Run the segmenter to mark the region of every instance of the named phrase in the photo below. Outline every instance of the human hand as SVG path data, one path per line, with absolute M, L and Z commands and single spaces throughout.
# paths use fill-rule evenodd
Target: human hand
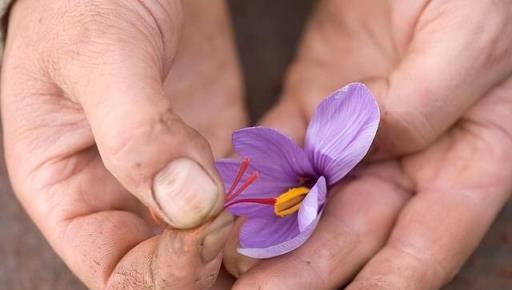
M 512 39 L 506 36 L 512 32 L 512 4 L 508 1 L 377 1 L 327 1 L 321 1 L 308 27 L 297 58 L 290 71 L 281 101 L 264 119 L 262 124 L 282 130 L 298 142 L 303 141 L 307 123 L 317 104 L 330 92 L 352 81 L 365 81 L 379 98 L 382 120 L 375 146 L 366 164 L 354 172 L 352 177 L 331 190 L 326 210 L 313 236 L 302 246 L 293 252 L 276 258 L 257 261 L 236 254 L 237 240 L 230 241 L 224 259 L 227 269 L 239 278 L 233 289 L 334 289 L 350 283 L 346 289 L 437 289 L 451 279 L 479 242 L 512 190 Z
M 91 289 L 206 289 L 214 282 L 221 262 L 221 249 L 231 226 L 231 217 L 222 213 L 223 195 L 207 139 L 217 157 L 229 151 L 229 135 L 246 121 L 242 108 L 240 76 L 223 1 L 186 1 L 181 8 L 180 1 L 89 1 L 19 0 L 12 11 L 2 73 L 2 111 L 7 164 L 15 192 L 27 211 L 56 251 L 76 275 Z M 147 209 L 151 209 L 173 228 L 155 224 Z M 221 113 L 224 118 L 216 118 L 211 112 Z

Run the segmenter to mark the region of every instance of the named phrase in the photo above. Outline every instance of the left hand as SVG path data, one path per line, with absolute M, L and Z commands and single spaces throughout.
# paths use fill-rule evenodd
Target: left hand
M 100 0 L 90 1 L 24 0 L 16 1 L 11 12 L 2 68 L 2 120 L 7 164 L 12 185 L 17 197 L 55 251 L 89 289 L 209 289 L 216 280 L 222 260 L 222 249 L 231 227 L 230 215 L 221 214 L 223 193 L 214 168 L 212 153 L 219 157 L 230 151 L 229 134 L 244 124 L 246 115 L 243 105 L 241 76 L 233 42 L 225 0 L 157 0 L 135 1 Z M 158 224 L 151 217 L 148 207 L 166 221 Z M 215 286 L 229 282 L 222 277 Z
M 306 33 L 297 59 L 290 72 L 281 102 L 263 119 L 263 124 L 281 130 L 301 144 L 308 120 L 319 101 L 330 92 L 349 82 L 364 80 L 377 96 L 382 114 L 381 126 L 369 163 L 354 173 L 355 178 L 343 182 L 331 190 L 326 210 L 314 234 L 303 246 L 291 253 L 273 259 L 257 261 L 236 254 L 237 241 L 230 242 L 223 261 L 230 272 L 240 277 L 233 289 L 334 289 L 351 282 L 347 289 L 437 289 L 452 279 L 464 262 L 474 250 L 512 191 L 512 37 L 512 3 L 506 0 L 494 1 L 378 1 L 361 1 L 325 0 L 320 2 Z

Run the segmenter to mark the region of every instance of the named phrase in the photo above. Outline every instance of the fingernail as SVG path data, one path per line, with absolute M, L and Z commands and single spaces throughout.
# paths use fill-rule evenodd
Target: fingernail
M 201 253 L 201 259 L 205 264 L 213 260 L 217 256 L 224 247 L 232 229 L 233 222 L 233 218 L 228 212 L 224 212 L 216 218 L 208 227 L 206 231 L 205 237 L 201 241 L 202 248 Z
M 170 163 L 155 177 L 153 187 L 155 199 L 163 213 L 162 218 L 172 226 L 182 229 L 192 228 L 198 226 L 208 218 L 214 211 L 220 197 L 220 190 L 212 179 L 199 164 L 192 160 L 187 158 L 175 159 Z

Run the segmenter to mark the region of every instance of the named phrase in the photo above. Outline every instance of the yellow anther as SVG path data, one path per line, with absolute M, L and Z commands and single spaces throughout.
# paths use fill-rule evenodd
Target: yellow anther
M 304 198 L 310 190 L 309 188 L 305 187 L 296 187 L 290 189 L 276 198 L 274 206 L 274 211 L 277 216 L 283 217 L 289 215 L 298 211 Z

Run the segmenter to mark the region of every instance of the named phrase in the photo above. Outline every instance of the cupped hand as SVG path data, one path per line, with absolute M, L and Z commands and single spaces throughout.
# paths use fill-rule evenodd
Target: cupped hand
M 223 245 L 231 229 L 232 219 L 228 214 L 220 214 L 223 202 L 223 188 L 213 165 L 214 155 L 221 156 L 229 150 L 229 134 L 246 121 L 242 107 L 240 74 L 229 29 L 224 1 L 179 1 L 84 1 L 18 0 L 11 13 L 2 74 L 2 112 L 7 163 L 14 190 L 25 208 L 52 246 L 76 275 L 91 289 L 207 289 L 215 282 L 221 261 Z M 162 221 L 158 225 L 150 216 L 148 208 Z
M 375 145 L 366 163 L 330 191 L 326 211 L 312 237 L 294 252 L 272 259 L 257 261 L 236 254 L 237 241 L 233 238 L 224 257 L 227 269 L 239 278 L 233 289 L 333 289 L 347 285 L 347 289 L 438 289 L 452 278 L 475 248 L 512 191 L 512 37 L 512 3 L 508 1 L 356 1 L 325 1 L 320 2 L 309 24 L 296 60 L 289 73 L 282 100 L 263 120 L 263 124 L 280 129 L 300 143 L 303 139 L 307 123 L 317 104 L 332 91 L 351 81 L 366 81 L 378 98 L 382 119 Z

